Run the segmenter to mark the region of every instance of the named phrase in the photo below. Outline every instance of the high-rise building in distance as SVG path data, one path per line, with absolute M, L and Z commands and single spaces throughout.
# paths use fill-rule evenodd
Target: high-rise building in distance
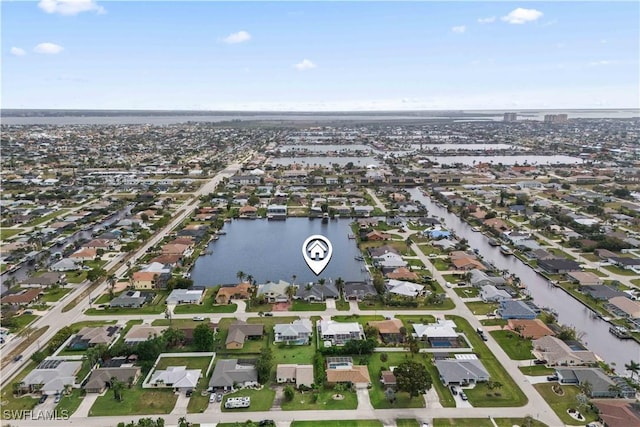
M 505 112 L 504 115 L 503 121 L 506 122 L 513 122 L 517 121 L 517 113 L 511 112 Z

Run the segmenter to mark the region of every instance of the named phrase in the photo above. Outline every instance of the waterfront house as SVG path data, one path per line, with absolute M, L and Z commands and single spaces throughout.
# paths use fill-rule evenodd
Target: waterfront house
M 247 205 L 242 206 L 239 210 L 239 217 L 241 218 L 254 219 L 256 218 L 258 209 L 255 207 L 247 204 Z
M 607 301 L 612 298 L 619 296 L 624 297 L 628 297 L 625 293 L 617 290 L 607 285 L 585 285 L 580 287 L 580 291 L 587 295 L 588 295 L 597 300 L 602 301 Z
M 545 336 L 533 341 L 533 355 L 539 359 L 546 360 L 548 365 L 573 365 L 571 366 L 582 365 L 597 363 L 597 356 L 592 352 L 581 349 L 575 350 L 558 338 L 550 336 Z
M 372 284 L 364 282 L 345 282 L 344 287 L 344 296 L 345 300 L 350 301 L 363 301 L 367 297 L 372 297 L 377 295 L 375 288 Z
M 20 287 L 37 287 L 44 288 L 49 287 L 55 285 L 64 284 L 66 281 L 66 276 L 64 273 L 54 272 L 46 272 L 42 274 L 37 276 L 31 276 L 26 278 L 20 282 Z
M 555 334 L 546 324 L 539 319 L 509 319 L 507 323 L 507 329 L 512 331 L 520 336 L 535 340 L 545 336 L 554 336 Z
M 640 319 L 640 302 L 635 301 L 623 296 L 617 296 L 609 299 L 610 308 L 611 306 L 614 310 L 614 313 L 622 317 L 627 317 L 633 319 Z
M 285 364 L 278 364 L 276 370 L 276 379 L 279 384 L 288 383 L 295 383 L 296 388 L 305 387 L 311 388 L 314 382 L 313 365 Z
M 265 284 L 259 284 L 257 288 L 256 296 L 259 297 L 263 296 L 267 302 L 272 303 L 285 302 L 289 301 L 288 293 L 287 291 L 290 285 L 291 284 L 287 282 L 280 279 L 277 283 L 273 282 L 269 282 Z
M 304 300 L 308 302 L 313 301 L 323 301 L 329 298 L 339 299 L 339 292 L 336 286 L 333 282 L 332 282 L 322 284 L 318 283 L 311 283 L 304 285 L 298 285 L 294 298 Z
M 390 272 L 385 274 L 386 279 L 404 280 L 413 281 L 418 281 L 420 277 L 417 273 L 413 272 L 405 267 L 399 267 Z
M 575 261 L 563 258 L 556 258 L 554 259 L 550 259 L 538 260 L 537 266 L 545 272 L 552 274 L 563 274 L 568 273 L 574 271 L 580 271 L 581 268 L 579 263 L 575 262 Z
M 242 282 L 238 284 L 233 286 L 222 286 L 218 291 L 215 298 L 216 304 L 226 304 L 230 303 L 232 299 L 248 299 L 251 294 L 252 285 L 247 282 Z
M 597 407 L 599 419 L 602 424 L 607 427 L 640 427 L 640 408 L 637 404 L 636 399 L 623 400 L 621 399 L 597 399 L 590 402 Z
M 562 384 L 574 384 L 579 386 L 585 383 L 590 383 L 590 398 L 614 398 L 618 397 L 635 398 L 635 389 L 625 391 L 623 390 L 617 390 L 616 382 L 600 368 L 578 367 L 567 368 L 556 368 L 555 372 L 558 377 L 558 382 Z
M 585 286 L 602 285 L 603 283 L 602 279 L 598 276 L 591 272 L 574 271 L 566 273 L 567 280 L 568 280 L 581 286 Z
M 267 217 L 270 219 L 286 219 L 287 215 L 287 206 L 285 205 L 281 205 L 271 204 L 273 205 L 268 205 L 267 210 Z
M 481 287 L 489 285 L 497 286 L 502 285 L 506 282 L 504 278 L 500 276 L 489 276 L 486 272 L 476 269 L 470 271 L 470 284 L 475 287 L 481 288 Z
M 503 319 L 534 319 L 537 315 L 535 311 L 528 305 L 522 301 L 518 300 L 502 300 L 498 309 L 498 315 Z
M 201 304 L 204 296 L 204 290 L 188 289 L 174 289 L 169 295 L 165 301 L 167 305 L 172 304 Z
M 416 284 L 411 282 L 401 281 L 393 279 L 387 281 L 386 287 L 387 291 L 392 294 L 400 296 L 413 298 L 424 295 L 425 291 L 423 285 Z
M 308 344 L 312 335 L 313 327 L 312 322 L 308 319 L 299 319 L 301 320 L 296 320 L 289 324 L 274 324 L 274 343 L 283 343 L 289 345 L 297 345 Z
M 486 285 L 482 287 L 479 295 L 483 302 L 487 303 L 490 302 L 499 302 L 505 300 L 511 300 L 511 295 L 507 292 L 505 290 L 499 289 L 492 285 Z

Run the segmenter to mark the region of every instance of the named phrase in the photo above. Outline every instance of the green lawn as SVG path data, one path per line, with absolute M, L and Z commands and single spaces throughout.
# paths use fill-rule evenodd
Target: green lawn
M 26 375 L 33 370 L 36 366 L 35 362 L 30 361 L 16 377 L 1 390 L 1 404 L 3 412 L 8 410 L 9 411 L 31 410 L 38 404 L 38 398 L 29 395 L 25 395 L 18 397 L 14 397 L 12 390 L 12 384 L 21 382 Z M 1 419 L 5 419 L 4 415 Z
M 612 273 L 627 276 L 635 276 L 638 275 L 631 270 L 624 269 L 616 266 L 605 266 L 604 268 Z
M 188 319 L 157 319 L 152 321 L 152 326 L 171 326 L 175 328 L 195 328 L 200 324 L 207 323 L 211 319 L 205 317 L 205 321 L 196 321 L 190 318 Z
M 491 318 L 487 319 L 484 319 L 480 321 L 481 324 L 485 326 L 498 326 L 507 325 L 508 323 L 509 322 L 505 319 L 495 318 Z
M 394 403 L 389 402 L 385 397 L 383 385 L 379 380 L 382 367 L 386 370 L 391 366 L 396 366 L 404 361 L 410 356 L 406 353 L 397 353 L 387 353 L 388 361 L 382 362 L 380 358 L 381 353 L 375 353 L 370 356 L 367 364 L 372 385 L 372 387 L 369 391 L 370 399 L 373 407 L 377 409 L 398 408 L 421 408 L 425 407 L 424 397 L 421 395 L 411 398 L 407 392 L 395 392 L 396 399 Z M 411 359 L 426 366 L 429 362 L 424 353 L 423 355 L 416 356 Z M 357 357 L 354 357 L 354 363 L 357 363 Z
M 479 293 L 480 290 L 478 288 L 474 287 L 464 286 L 466 287 L 459 287 L 453 288 L 454 292 L 462 298 L 473 298 L 478 297 Z
M 533 376 L 544 376 L 554 374 L 555 370 L 544 365 L 537 365 L 533 364 L 530 366 L 520 366 L 519 369 L 524 375 Z
M 20 228 L 0 228 L 0 240 L 4 240 L 9 238 L 24 231 L 24 229 Z
M 514 360 L 525 360 L 533 358 L 531 351 L 533 348 L 532 343 L 530 339 L 523 339 L 513 332 L 508 330 L 498 330 L 492 331 L 490 333 L 510 358 Z
M 46 222 L 52 219 L 62 215 L 69 211 L 71 209 L 61 209 L 56 211 L 35 219 L 26 224 L 25 227 L 34 227 L 38 225 Z
M 430 310 L 449 310 L 455 308 L 455 305 L 451 299 L 447 298 L 440 304 L 430 304 L 422 303 L 415 307 L 407 307 L 389 306 L 384 304 L 380 301 L 367 301 L 359 302 L 358 305 L 361 310 Z
M 40 299 L 41 302 L 55 302 L 60 300 L 64 296 L 72 290 L 71 288 L 63 288 L 57 287 L 47 291 Z
M 375 420 L 327 420 L 325 421 L 294 421 L 291 423 L 291 427 L 383 427 L 382 422 Z
M 296 363 L 305 364 L 311 364 L 315 353 L 314 345 L 293 345 L 273 344 L 271 348 L 273 356 L 273 362 L 274 366 L 278 364 Z
M 433 420 L 433 427 L 494 427 L 494 425 L 489 418 L 451 418 L 447 419 L 443 418 L 437 418 Z M 526 427 L 528 422 L 523 418 L 494 418 L 494 420 L 499 427 L 512 427 L 515 425 Z M 532 427 L 547 427 L 547 425 L 537 420 L 533 420 L 530 425 Z
M 335 301 L 337 310 L 342 311 L 347 311 L 350 309 L 350 305 L 348 301 L 340 300 Z
M 498 307 L 498 304 L 492 303 L 485 303 L 481 301 L 476 301 L 472 302 L 466 302 L 467 307 L 471 310 L 473 314 L 478 315 L 485 315 L 488 313 L 494 312 Z
M 563 397 L 557 394 L 551 389 L 555 383 L 547 383 L 535 384 L 534 386 L 545 400 L 551 407 L 565 424 L 572 425 L 584 425 L 597 419 L 595 414 L 584 411 L 580 411 L 586 420 L 581 422 L 576 420 L 567 414 L 567 410 L 571 408 L 577 408 L 577 403 L 576 396 L 580 393 L 578 388 L 575 386 L 560 386 L 564 393 Z
M 13 317 L 15 321 L 15 326 L 9 327 L 9 331 L 13 333 L 17 333 L 22 330 L 28 325 L 34 321 L 39 316 L 32 314 L 21 314 L 23 315 Z
M 366 315 L 352 314 L 350 315 L 342 315 L 332 316 L 332 320 L 339 322 L 357 322 L 364 326 L 370 321 L 377 321 L 384 320 L 384 316 L 380 315 Z
M 169 366 L 185 366 L 189 369 L 201 369 L 203 376 L 205 373 L 208 366 L 211 361 L 211 357 L 205 357 L 164 357 L 160 359 L 155 369 L 158 370 L 165 369 Z
M 439 258 L 431 258 L 430 261 L 438 271 L 447 271 L 450 267 L 450 266 L 449 262 Z
M 267 411 L 271 409 L 275 395 L 275 391 L 266 386 L 264 386 L 261 390 L 243 389 L 229 394 L 225 394 L 221 406 L 221 410 L 224 412 L 240 412 L 263 411 Z M 242 408 L 228 409 L 223 406 L 229 397 L 241 397 L 251 397 L 251 404 L 249 408 Z
M 420 427 L 420 423 L 415 419 L 397 419 L 396 422 L 397 427 Z
M 189 313 L 193 314 L 208 313 L 234 313 L 237 309 L 237 304 L 210 304 L 208 301 L 203 304 L 183 304 L 177 305 L 174 309 L 174 314 L 185 314 Z
M 456 316 L 451 316 L 447 315 L 446 318 L 454 320 L 457 326 L 458 331 L 463 332 L 471 343 L 475 352 L 479 357 L 490 375 L 492 381 L 501 383 L 502 387 L 493 390 L 489 390 L 486 383 L 478 383 L 475 388 L 465 391 L 471 404 L 475 407 L 488 407 L 523 406 L 528 400 L 526 397 L 511 377 L 502 366 L 468 322 L 463 318 Z M 499 396 L 494 395 L 499 392 Z
M 132 389 L 123 388 L 123 400 L 119 402 L 115 400 L 112 392 L 108 391 L 103 396 L 99 396 L 89 412 L 89 416 L 123 416 L 153 414 L 167 414 L 171 412 L 177 400 L 177 395 L 175 395 L 171 389 L 142 389 L 141 385 L 143 381 L 139 381 Z
M 282 409 L 286 411 L 301 410 L 333 410 L 356 409 L 358 404 L 357 400 L 357 396 L 355 392 L 339 392 L 345 399 L 338 400 L 332 399 L 336 393 L 332 388 L 328 388 L 321 391 L 317 392 L 317 400 L 313 403 L 313 393 L 309 391 L 303 393 L 296 391 L 294 398 L 289 402 L 282 401 Z
M 422 324 L 435 323 L 435 317 L 430 315 L 396 315 L 395 317 L 402 321 L 404 325 L 407 330 L 407 333 L 412 333 L 413 329 L 412 325 L 415 323 Z
M 209 393 L 202 393 L 202 389 L 208 388 L 208 379 L 206 384 L 199 384 L 204 381 L 201 379 L 198 385 L 191 396 L 187 408 L 187 413 L 200 413 L 207 409 L 209 402 Z
M 312 303 L 298 300 L 294 300 L 290 311 L 322 311 L 326 310 L 326 305 L 324 302 Z
M 87 271 L 81 270 L 77 271 L 71 271 L 67 273 L 66 274 L 68 283 L 78 284 L 83 282 L 87 277 Z
M 63 395 L 60 401 L 55 408 L 58 413 L 62 413 L 62 411 L 66 411 L 67 415 L 72 415 L 78 408 L 82 402 L 84 397 L 84 391 L 80 389 L 73 389 L 71 395 L 67 396 Z

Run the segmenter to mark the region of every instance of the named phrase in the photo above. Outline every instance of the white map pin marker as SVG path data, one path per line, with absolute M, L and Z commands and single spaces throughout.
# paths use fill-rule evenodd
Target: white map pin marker
M 319 235 L 312 235 L 305 240 L 302 246 L 302 253 L 306 263 L 313 272 L 317 276 L 325 269 L 329 262 L 333 251 L 331 243 L 325 236 Z

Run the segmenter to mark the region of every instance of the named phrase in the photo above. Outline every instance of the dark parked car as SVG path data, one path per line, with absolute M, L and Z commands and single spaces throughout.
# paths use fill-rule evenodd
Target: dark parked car
M 455 386 L 450 386 L 451 393 L 454 395 L 457 395 L 458 393 L 458 392 Z
M 38 402 L 40 404 L 44 403 L 47 400 L 48 396 L 47 394 L 43 394 L 40 398 Z
M 263 316 L 269 317 L 273 316 L 273 313 L 271 312 L 267 312 L 263 314 L 265 315 Z
M 556 375 L 550 375 L 552 376 L 547 376 L 547 380 L 550 381 L 558 381 L 559 379 L 560 378 Z
M 262 427 L 275 426 L 275 422 L 272 420 L 262 420 L 259 422 L 259 426 Z
M 534 364 L 539 365 L 543 365 L 547 364 L 547 361 L 543 359 L 538 359 L 534 361 Z
M 20 361 L 23 357 L 23 355 L 21 354 L 18 355 L 13 358 L 14 362 L 16 362 Z
M 466 395 L 462 390 L 460 393 L 460 396 L 463 401 L 467 401 L 468 399 Z

